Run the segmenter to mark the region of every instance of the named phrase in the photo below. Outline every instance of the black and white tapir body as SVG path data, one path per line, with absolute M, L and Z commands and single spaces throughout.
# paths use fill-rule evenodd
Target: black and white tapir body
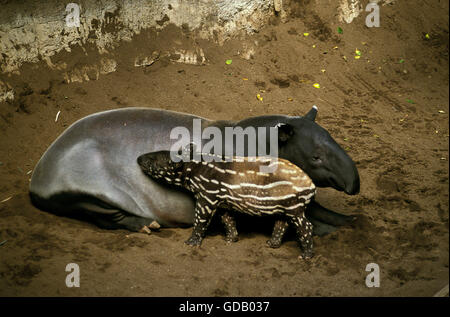
M 279 126 L 279 157 L 286 159 L 304 170 L 318 187 L 332 187 L 351 195 L 359 192 L 359 176 L 355 164 L 342 148 L 334 141 L 327 131 L 314 122 L 317 110 L 313 108 L 303 117 L 297 116 L 271 115 L 249 118 L 239 121 L 215 121 L 188 114 L 151 108 L 124 108 L 93 114 L 81 119 L 70 126 L 53 143 L 42 156 L 33 171 L 30 186 L 30 194 L 32 201 L 37 207 L 61 215 L 69 216 L 90 215 L 97 224 L 106 228 L 124 228 L 136 231 L 155 220 L 163 227 L 191 226 L 194 220 L 194 201 L 189 194 L 159 184 L 142 173 L 136 161 L 137 157 L 145 153 L 170 149 L 176 140 L 170 140 L 170 133 L 174 127 L 186 127 L 192 132 L 192 121 L 200 118 L 202 131 L 206 128 L 213 126 L 223 130 L 227 127 L 270 127 Z M 314 225 L 314 233 L 321 234 L 335 230 L 335 226 L 347 223 L 354 218 L 335 213 L 312 201 L 305 212 Z
M 193 193 L 196 201 L 193 233 L 186 243 L 192 245 L 200 245 L 211 219 L 218 208 L 231 209 L 244 213 L 257 216 L 266 215 L 282 215 L 296 228 L 297 236 L 303 250 L 302 258 L 310 258 L 313 254 L 312 225 L 305 216 L 306 205 L 310 203 L 316 192 L 316 187 L 310 178 L 297 166 L 283 159 L 276 159 L 265 157 L 232 157 L 227 160 L 215 161 L 211 159 L 201 160 L 190 159 L 185 162 L 178 157 L 179 161 L 175 162 L 172 158 L 177 157 L 176 153 L 168 151 L 160 151 L 141 155 L 137 161 L 144 173 L 156 180 L 185 188 Z M 232 217 L 227 212 L 222 220 L 225 225 L 227 234 L 227 240 L 236 241 L 237 231 Z M 274 231 L 271 242 L 279 245 L 286 226 L 277 225 Z M 268 168 L 274 172 L 261 172 L 261 165 Z M 203 158 L 210 155 L 202 154 Z

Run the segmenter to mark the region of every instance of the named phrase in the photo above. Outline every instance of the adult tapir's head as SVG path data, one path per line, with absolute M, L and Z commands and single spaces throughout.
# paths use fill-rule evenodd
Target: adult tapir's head
M 360 188 L 360 182 L 358 173 L 355 164 L 345 151 L 340 147 L 327 131 L 315 122 L 315 118 L 317 113 L 317 107 L 315 106 L 304 116 L 265 116 L 249 118 L 238 122 L 237 125 L 245 127 L 251 126 L 258 127 L 264 126 L 267 128 L 275 126 L 278 128 L 278 156 L 288 160 L 300 167 L 305 171 L 318 187 L 332 187 L 336 189 L 352 195 L 358 193 Z
M 318 187 L 332 187 L 351 195 L 358 193 L 360 188 L 360 181 L 358 172 L 354 162 L 344 150 L 337 143 L 326 130 L 316 123 L 315 119 L 318 107 L 314 106 L 304 117 L 288 117 L 286 121 L 278 123 L 279 151 L 279 156 L 289 160 L 303 169 L 311 178 Z

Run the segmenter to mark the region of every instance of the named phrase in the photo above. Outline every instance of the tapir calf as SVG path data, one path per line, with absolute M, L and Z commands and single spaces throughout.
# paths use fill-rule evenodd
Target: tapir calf
M 306 259 L 312 257 L 313 251 L 312 225 L 305 216 L 305 209 L 316 193 L 316 187 L 310 178 L 297 166 L 286 160 L 263 157 L 233 157 L 229 160 L 216 161 L 209 159 L 202 161 L 191 159 L 185 162 L 175 152 L 161 151 L 141 155 L 137 161 L 144 173 L 157 181 L 185 188 L 193 193 L 196 199 L 193 235 L 185 242 L 190 245 L 200 245 L 211 220 L 218 207 L 229 209 L 256 216 L 267 215 L 282 215 L 296 228 L 297 236 L 302 248 L 301 258 Z M 234 221 L 226 214 L 222 219 L 227 231 L 227 240 L 236 241 L 237 232 Z M 280 244 L 286 226 L 276 226 L 280 231 L 274 230 L 272 238 L 274 244 Z M 261 166 L 265 166 L 274 172 L 261 172 Z M 202 154 L 203 158 L 209 154 Z M 171 158 L 178 158 L 177 162 Z

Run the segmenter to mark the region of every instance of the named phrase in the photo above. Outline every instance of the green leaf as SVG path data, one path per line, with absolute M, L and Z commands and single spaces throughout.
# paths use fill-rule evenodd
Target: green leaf
M 412 104 L 416 104 L 415 103 L 414 101 L 410 99 L 406 99 L 407 102 Z
M 400 63 L 404 63 L 406 61 L 404 59 L 400 59 L 399 62 Z
M 343 34 L 343 30 L 340 26 L 339 28 L 338 26 L 337 31 L 339 34 Z
M 232 60 L 230 59 L 229 59 L 224 62 L 228 65 L 232 64 Z

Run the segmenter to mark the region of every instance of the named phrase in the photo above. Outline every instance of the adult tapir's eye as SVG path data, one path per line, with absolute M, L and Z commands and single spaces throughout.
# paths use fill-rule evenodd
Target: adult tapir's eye
M 318 156 L 313 156 L 312 159 L 313 162 L 316 163 L 321 163 L 321 158 Z

